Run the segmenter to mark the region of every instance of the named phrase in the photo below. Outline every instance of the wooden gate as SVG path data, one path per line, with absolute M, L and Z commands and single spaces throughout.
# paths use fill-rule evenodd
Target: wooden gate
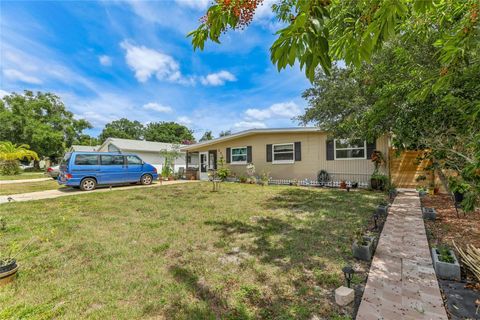
M 419 161 L 419 157 L 422 155 L 423 151 L 402 151 L 399 155 L 395 149 L 390 149 L 390 153 L 389 165 L 392 182 L 399 188 L 414 188 L 420 184 L 422 184 L 416 181 L 417 177 L 422 175 L 426 176 L 428 182 L 432 179 L 431 174 L 423 170 L 428 164 L 428 160 Z

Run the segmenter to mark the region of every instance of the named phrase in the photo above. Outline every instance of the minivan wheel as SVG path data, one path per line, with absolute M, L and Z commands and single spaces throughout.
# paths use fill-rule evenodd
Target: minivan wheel
M 96 187 L 96 180 L 92 178 L 86 178 L 82 180 L 80 184 L 80 189 L 83 191 L 91 191 L 95 189 Z
M 153 179 L 151 175 L 147 174 L 146 174 L 142 175 L 142 176 L 140 180 L 142 185 L 149 185 L 151 184 Z

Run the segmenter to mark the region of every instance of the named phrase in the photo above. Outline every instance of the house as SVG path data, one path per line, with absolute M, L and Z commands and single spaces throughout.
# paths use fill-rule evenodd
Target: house
M 387 136 L 380 137 L 374 142 L 359 141 L 351 144 L 344 140 L 338 139 L 331 139 L 326 132 L 316 128 L 302 127 L 300 128 L 253 129 L 240 132 L 227 136 L 182 147 L 182 150 L 187 152 L 187 159 L 198 154 L 200 161 L 198 168 L 199 179 L 208 180 L 208 171 L 217 167 L 218 161 L 222 156 L 226 164 L 237 177 L 246 176 L 246 166 L 250 163 L 254 163 L 257 175 L 264 173 L 268 174 L 272 179 L 296 179 L 301 181 L 312 180 L 317 180 L 317 175 L 320 170 L 326 170 L 332 182 L 344 180 L 352 182 L 358 182 L 362 185 L 367 186 L 374 169 L 374 165 L 370 159 L 373 150 L 381 151 L 386 161 L 388 156 L 389 146 L 389 141 Z M 383 168 L 383 172 L 387 172 L 387 168 Z M 187 169 L 191 165 L 187 163 Z
M 80 151 L 81 152 L 93 152 L 97 151 L 100 146 L 93 146 L 77 145 L 73 145 L 69 148 L 68 152 Z
M 186 168 L 186 156 L 185 152 L 178 150 L 184 145 L 179 145 L 168 143 L 156 142 L 140 140 L 113 138 L 107 138 L 103 143 L 96 151 L 101 152 L 108 152 L 131 153 L 137 154 L 144 161 L 156 167 L 159 173 L 160 173 L 165 160 L 164 156 L 160 155 L 162 151 L 173 151 L 175 150 L 180 151 L 181 156 L 174 160 L 174 168 L 175 172 L 178 172 L 179 168 Z M 191 167 L 194 167 L 196 162 L 198 164 L 198 158 L 193 157 L 191 160 Z

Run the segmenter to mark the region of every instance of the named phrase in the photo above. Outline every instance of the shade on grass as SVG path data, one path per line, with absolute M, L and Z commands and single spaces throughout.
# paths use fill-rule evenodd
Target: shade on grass
M 87 194 L 27 203 L 10 203 L 0 206 L 0 216 L 6 216 L 7 229 L 1 232 L 0 252 L 4 252 L 9 242 L 20 246 L 33 237 L 39 237 L 18 258 L 21 269 L 15 284 L 0 289 L 0 318 L 76 318 L 107 318 L 124 319 L 156 317 L 171 319 L 308 319 L 313 315 L 333 317 L 340 312 L 331 299 L 331 291 L 342 282 L 341 268 L 352 261 L 350 248 L 352 232 L 366 223 L 381 195 L 362 191 L 349 193 L 339 190 L 313 189 L 290 187 L 223 184 L 219 193 L 213 193 L 208 182 Z

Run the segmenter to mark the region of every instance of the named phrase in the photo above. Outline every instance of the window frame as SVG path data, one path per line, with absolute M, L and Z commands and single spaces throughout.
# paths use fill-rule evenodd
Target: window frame
M 337 148 L 337 140 L 342 140 L 340 139 L 334 139 L 334 160 L 366 160 L 367 158 L 367 145 L 366 140 L 363 140 L 363 144 L 364 156 L 362 157 L 355 157 L 337 158 L 337 150 L 360 150 L 363 148 L 357 147 L 341 148 Z
M 230 147 L 230 164 L 235 165 L 246 165 L 248 162 L 248 150 L 247 146 L 243 146 L 245 147 Z M 245 154 L 246 160 L 244 161 L 234 161 L 233 158 L 234 155 L 233 152 L 234 149 L 245 149 Z M 236 156 L 238 156 L 237 154 Z
M 73 164 L 73 165 L 78 166 L 92 166 L 99 165 L 100 158 L 98 154 L 90 154 L 82 153 L 80 154 L 76 154 L 75 157 Z M 77 163 L 78 159 L 79 156 L 83 157 L 84 156 L 93 156 L 97 157 L 97 163 L 95 164 L 79 164 Z M 70 156 L 71 158 L 71 155 Z
M 117 157 L 121 157 L 123 158 L 123 162 L 122 166 L 126 166 L 128 163 L 126 159 L 125 155 L 119 154 L 115 155 L 109 154 L 105 155 L 100 155 L 100 157 L 99 161 L 101 166 L 117 166 L 121 164 L 103 164 L 102 161 L 102 157 L 108 157 L 106 156 Z
M 125 159 L 127 166 L 130 165 L 143 165 L 144 163 L 143 161 L 139 156 L 135 155 L 125 155 Z M 129 157 L 133 157 L 139 160 L 141 162 L 138 164 L 139 163 L 135 164 L 130 164 L 128 159 Z
M 293 143 L 284 143 L 272 144 L 272 164 L 291 164 L 295 163 L 295 143 L 291 142 Z M 292 156 L 292 160 L 275 160 L 275 146 L 282 146 L 284 145 L 291 145 L 292 147 L 292 152 L 291 150 Z M 289 152 L 279 152 L 282 153 L 291 153 Z

